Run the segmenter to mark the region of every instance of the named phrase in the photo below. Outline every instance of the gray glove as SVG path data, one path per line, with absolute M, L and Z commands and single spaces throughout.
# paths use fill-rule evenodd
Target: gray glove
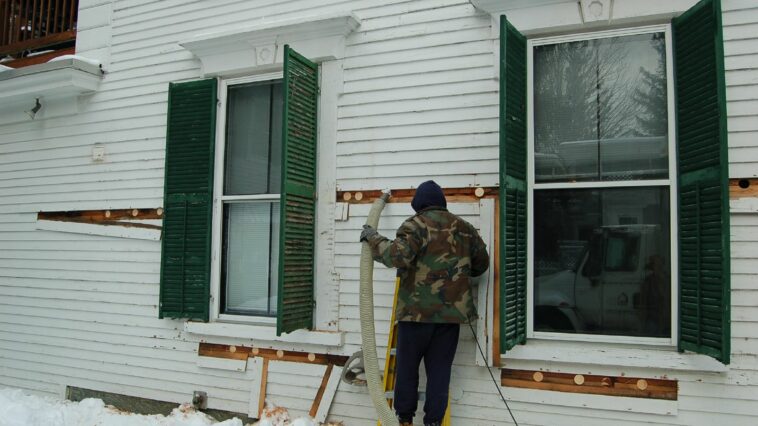
M 364 241 L 368 241 L 368 239 L 379 233 L 372 227 L 370 225 L 364 224 L 363 226 L 363 230 L 360 235 L 360 240 L 358 240 L 362 242 Z

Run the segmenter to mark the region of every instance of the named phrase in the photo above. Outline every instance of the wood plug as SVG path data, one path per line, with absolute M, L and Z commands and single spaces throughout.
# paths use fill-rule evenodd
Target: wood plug
M 283 358 L 284 354 L 283 350 L 277 350 L 276 354 L 279 359 Z
M 536 382 L 542 382 L 544 378 L 544 374 L 538 371 L 533 373 L 533 380 Z
M 355 195 L 355 200 L 357 201 L 361 201 L 363 199 L 363 195 L 362 192 L 356 192 Z
M 138 216 L 139 212 L 138 209 L 133 209 L 131 213 L 134 217 Z
M 638 389 L 643 391 L 647 389 L 648 387 L 648 382 L 644 379 L 639 379 L 636 384 Z
M 253 355 L 258 355 L 259 353 L 259 349 L 257 347 L 253 347 L 251 351 Z
M 232 345 L 230 345 L 229 348 L 229 352 L 234 353 L 235 353 L 237 349 L 236 350 L 236 346 Z
M 310 362 L 312 362 L 316 359 L 316 355 L 313 353 L 309 353 L 307 357 Z
M 352 198 L 352 194 L 350 192 L 347 192 L 343 193 L 343 199 L 344 201 L 348 201 Z
M 580 385 L 584 384 L 585 380 L 584 376 L 579 374 L 578 374 L 574 376 L 574 382 L 576 385 Z
M 485 193 L 485 192 L 484 188 L 480 187 L 477 187 L 474 192 L 475 196 L 479 198 L 483 197 Z
M 160 216 L 163 214 L 163 210 L 162 208 L 158 208 L 156 211 L 157 215 Z
M 111 212 L 110 210 L 106 210 L 104 216 L 105 214 L 106 219 L 107 218 L 111 217 Z

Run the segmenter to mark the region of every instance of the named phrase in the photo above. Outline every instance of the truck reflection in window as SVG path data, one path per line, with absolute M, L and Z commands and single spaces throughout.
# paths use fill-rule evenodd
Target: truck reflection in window
M 664 337 L 670 336 L 670 280 L 668 272 L 668 264 L 660 253 L 669 245 L 662 244 L 660 227 L 656 225 L 613 225 L 595 228 L 589 241 L 572 268 L 535 278 L 535 331 L 568 332 L 572 333 Z

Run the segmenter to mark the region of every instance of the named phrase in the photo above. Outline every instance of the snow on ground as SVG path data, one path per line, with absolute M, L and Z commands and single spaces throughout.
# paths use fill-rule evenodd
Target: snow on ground
M 106 406 L 102 400 L 91 398 L 76 402 L 40 397 L 27 394 L 18 389 L 0 388 L 0 426 L 210 426 L 243 426 L 242 421 L 238 418 L 217 422 L 211 417 L 195 410 L 185 403 L 174 409 L 169 416 L 157 415 L 142 415 L 120 411 L 111 406 Z M 291 422 L 287 410 L 280 407 L 264 409 L 263 418 L 252 426 L 319 426 L 316 422 L 309 418 L 298 418 Z

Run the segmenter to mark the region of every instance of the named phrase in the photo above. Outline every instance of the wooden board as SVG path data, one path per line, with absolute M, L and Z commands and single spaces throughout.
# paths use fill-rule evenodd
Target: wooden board
M 442 188 L 448 203 L 457 202 L 475 202 L 482 198 L 496 198 L 498 194 L 498 187 L 466 187 L 462 188 Z M 372 203 L 383 194 L 381 190 L 367 190 L 363 191 L 337 191 L 337 201 L 355 204 L 365 204 Z M 391 196 L 389 200 L 390 203 L 408 203 L 412 200 L 415 193 L 415 189 L 410 188 L 408 189 L 394 189 L 390 190 Z M 479 189 L 483 190 L 483 194 L 480 198 L 474 193 Z
M 331 364 L 328 364 L 323 377 L 315 398 L 309 412 L 309 416 L 314 417 L 318 411 L 321 402 L 325 392 L 327 384 L 331 376 L 332 371 L 335 365 Z
M 140 209 L 124 209 L 102 210 L 53 211 L 45 212 L 39 212 L 37 216 L 39 220 L 76 221 L 95 223 L 100 222 L 114 221 L 122 219 L 138 219 L 142 220 L 149 219 L 162 219 L 163 208 L 142 208 Z
M 730 179 L 729 184 L 729 189 L 730 199 L 748 198 L 754 198 L 758 197 L 758 178 L 745 178 L 743 179 Z
M 530 370 L 501 369 L 501 386 L 536 389 L 574 393 L 580 393 L 604 395 L 672 400 L 677 400 L 678 394 L 678 381 L 672 380 L 632 377 L 621 377 L 594 375 L 589 375 L 547 372 Z
M 265 407 L 266 389 L 268 377 L 268 369 L 269 359 L 264 357 L 263 361 L 261 378 L 260 387 L 258 409 L 258 418 L 260 418 L 263 411 Z
M 325 365 L 331 364 L 341 366 L 347 361 L 348 357 L 346 356 L 326 354 L 320 354 L 305 352 L 287 351 L 272 349 L 241 346 L 224 345 L 207 343 L 199 343 L 198 354 L 202 356 L 243 360 L 249 357 L 259 357 L 271 360 L 297 362 Z

